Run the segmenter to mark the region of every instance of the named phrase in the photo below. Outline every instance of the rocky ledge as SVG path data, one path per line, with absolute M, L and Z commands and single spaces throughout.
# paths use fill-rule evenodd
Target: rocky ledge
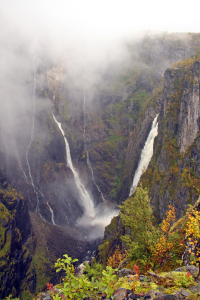
M 119 270 L 118 275 L 118 281 L 115 285 L 116 289 L 115 289 L 113 294 L 112 299 L 117 300 L 129 300 L 144 299 L 165 300 L 188 299 L 192 300 L 200 299 L 200 280 L 195 281 L 194 278 L 198 272 L 198 268 L 192 265 L 187 266 L 179 268 L 173 271 L 168 272 L 164 272 L 159 274 L 149 271 L 146 276 L 142 275 L 138 275 L 133 271 L 129 269 L 123 269 Z M 55 296 L 55 294 L 59 294 L 62 299 L 67 300 L 66 296 L 55 286 L 50 290 L 39 294 L 34 300 L 53 300 L 53 296 Z M 100 294 L 98 299 L 104 300 L 108 300 L 106 293 Z M 93 298 L 91 298 L 83 298 L 89 300 Z

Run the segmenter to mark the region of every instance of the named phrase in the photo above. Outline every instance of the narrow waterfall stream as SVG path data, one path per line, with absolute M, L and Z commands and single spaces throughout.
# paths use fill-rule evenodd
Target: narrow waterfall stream
M 34 54 L 33 61 L 33 92 L 32 101 L 33 113 L 32 117 L 31 134 L 30 140 L 27 148 L 26 155 L 26 160 L 28 168 L 28 171 L 32 187 L 36 196 L 37 202 L 36 211 L 42 219 L 44 221 L 46 221 L 42 216 L 39 210 L 39 197 L 38 193 L 40 193 L 44 199 L 44 196 L 40 190 L 35 186 L 32 175 L 28 157 L 29 153 L 29 150 L 34 138 L 35 120 L 35 110 L 36 112 L 35 99 L 36 85 L 35 58 L 36 57 Z M 47 201 L 47 205 L 49 208 L 51 215 L 52 224 L 55 225 L 54 216 L 54 215 L 53 211 L 48 202 Z M 26 179 L 27 179 L 27 177 L 22 167 L 20 161 L 19 163 L 20 167 Z
M 146 170 L 152 157 L 153 153 L 153 148 L 154 140 L 158 133 L 158 122 L 157 120 L 158 116 L 157 114 L 152 123 L 152 126 L 146 141 L 143 149 L 141 153 L 141 157 L 137 168 L 134 176 L 132 185 L 131 187 L 129 196 L 130 196 L 134 193 L 137 186 L 142 175 Z
M 52 209 L 48 202 L 47 201 L 47 205 L 51 213 L 51 220 L 53 225 L 56 225 L 54 218 L 54 214 Z
M 35 67 L 35 56 L 34 54 L 33 61 L 33 73 L 34 71 L 33 78 L 33 92 L 32 101 L 33 113 L 32 117 L 31 134 L 30 140 L 29 142 L 26 153 L 26 160 L 28 168 L 28 171 L 30 179 L 34 192 L 36 196 L 37 202 L 36 210 L 42 218 L 41 214 L 40 214 L 38 209 L 39 207 L 39 198 L 38 193 L 34 184 L 33 178 L 32 177 L 31 170 L 28 157 L 30 147 L 33 141 L 34 136 L 35 118 L 35 98 L 36 84 Z
M 100 189 L 96 182 L 94 177 L 94 173 L 90 162 L 89 155 L 86 145 L 86 127 L 85 110 L 85 86 L 84 89 L 84 102 L 83 106 L 84 120 L 84 128 L 83 133 L 84 143 L 85 153 L 86 151 L 87 164 L 91 172 L 92 178 L 93 181 L 96 187 L 100 194 L 103 201 L 106 201 L 103 195 L 103 194 Z
M 90 196 L 85 187 L 82 183 L 79 177 L 78 173 L 75 169 L 72 162 L 69 145 L 61 125 L 56 119 L 54 115 L 52 115 L 62 134 L 64 138 L 66 150 L 66 154 L 67 164 L 73 173 L 76 185 L 78 190 L 80 194 L 81 200 L 82 200 L 80 204 L 83 206 L 86 218 L 87 217 L 91 217 L 93 218 L 95 216 L 94 205 L 93 201 Z

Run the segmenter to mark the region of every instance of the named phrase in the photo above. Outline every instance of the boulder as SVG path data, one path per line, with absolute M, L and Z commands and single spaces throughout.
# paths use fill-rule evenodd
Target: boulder
M 113 294 L 113 299 L 116 300 L 122 300 L 127 297 L 128 292 L 126 288 L 120 288 L 116 290 L 115 290 Z
M 119 277 L 122 277 L 130 275 L 135 275 L 136 273 L 132 270 L 124 268 L 120 270 L 119 271 Z

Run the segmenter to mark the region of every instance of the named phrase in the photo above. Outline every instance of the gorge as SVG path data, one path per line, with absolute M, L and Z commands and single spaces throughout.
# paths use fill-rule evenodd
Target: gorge
M 56 61 L 42 51 L 30 53 L 29 46 L 18 44 L 16 49 L 6 56 L 8 61 L 13 57 L 10 70 L 6 65 L 4 77 L 5 84 L 2 88 L 3 97 L 0 122 L 0 159 L 1 251 L 1 286 L 0 297 L 4 298 L 11 293 L 18 295 L 27 293 L 27 297 L 44 289 L 48 281 L 55 282 L 60 280 L 53 267 L 53 263 L 65 253 L 82 261 L 91 259 L 103 238 L 105 228 L 119 211 L 117 205 L 122 203 L 134 190 L 140 179 L 144 187 L 148 187 L 152 205 L 158 222 L 162 220 L 169 203 L 174 203 L 180 217 L 188 204 L 196 201 L 199 191 L 199 108 L 199 55 L 194 56 L 200 48 L 200 34 L 173 34 L 151 35 L 147 34 L 138 40 L 132 40 L 124 44 L 124 56 L 106 61 L 105 65 L 94 67 L 90 66 L 70 67 L 71 60 L 64 56 Z M 104 239 L 109 240 L 117 234 L 114 230 L 108 234 Z M 111 253 L 116 245 L 112 246 L 107 250 Z M 142 163 L 148 157 L 148 162 Z M 182 60 L 186 62 L 176 63 Z

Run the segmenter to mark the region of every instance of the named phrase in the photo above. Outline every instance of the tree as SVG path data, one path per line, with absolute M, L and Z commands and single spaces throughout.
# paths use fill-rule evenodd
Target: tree
M 152 221 L 152 210 L 148 196 L 148 190 L 141 187 L 138 187 L 135 194 L 128 198 L 120 207 L 120 217 L 122 221 L 125 226 L 127 233 L 122 239 L 128 247 L 129 257 L 134 261 L 138 262 L 144 266 L 152 255 L 152 251 L 158 238 L 158 230 L 153 226 Z
M 200 213 L 198 210 L 194 209 L 193 210 L 188 216 L 188 220 L 186 224 L 186 236 L 188 240 L 188 243 L 189 253 L 193 254 L 196 265 L 198 265 L 199 269 L 199 271 L 196 277 L 196 278 L 199 276 L 200 272 Z
M 171 226 L 173 225 L 176 219 L 175 211 L 175 207 L 171 205 L 169 205 L 169 209 L 166 214 L 166 218 L 163 221 L 161 225 L 161 235 L 155 248 L 154 255 L 154 260 L 158 262 L 163 263 L 164 261 L 171 260 L 172 253 L 174 249 L 175 245 L 176 233 L 169 234 Z

